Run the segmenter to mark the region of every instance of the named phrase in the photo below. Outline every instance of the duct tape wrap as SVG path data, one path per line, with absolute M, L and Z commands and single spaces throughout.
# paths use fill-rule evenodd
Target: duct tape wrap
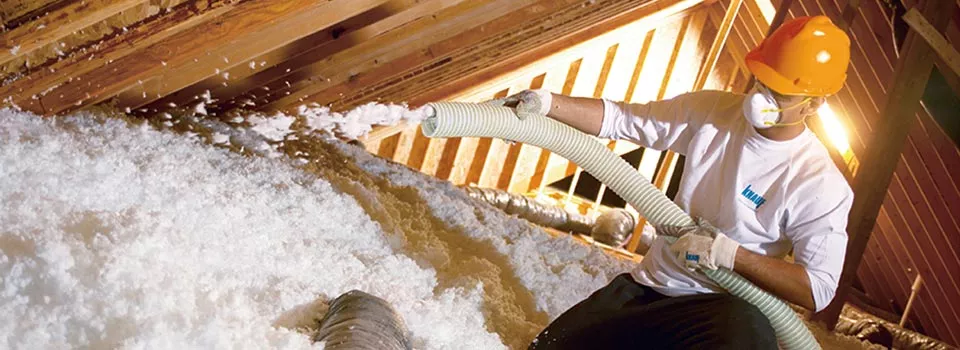
M 591 236 L 597 241 L 612 246 L 618 247 L 623 245 L 626 241 L 629 235 L 633 232 L 636 225 L 636 221 L 632 215 L 624 209 L 617 209 L 606 210 L 596 218 L 595 223 L 591 231 Z
M 611 152 L 603 145 L 587 135 L 564 124 L 543 116 L 519 120 L 512 109 L 485 104 L 440 102 L 428 104 L 433 110 L 431 115 L 420 124 L 424 135 L 431 137 L 490 137 L 525 143 L 549 150 L 577 164 L 631 204 L 641 215 L 654 224 L 679 225 L 692 225 L 693 220 L 629 164 Z M 782 301 L 729 270 L 719 269 L 704 272 L 713 280 L 732 294 L 741 298 L 758 307 L 770 321 L 776 333 L 781 347 L 785 349 L 821 349 L 814 337 L 792 310 Z
M 412 349 L 409 339 L 408 332 L 402 320 L 388 302 L 375 296 L 356 290 L 352 290 L 336 298 L 331 304 L 327 313 L 321 321 L 319 330 L 314 337 L 314 342 L 324 342 L 324 349 L 331 350 L 349 349 L 356 350 L 408 350 Z

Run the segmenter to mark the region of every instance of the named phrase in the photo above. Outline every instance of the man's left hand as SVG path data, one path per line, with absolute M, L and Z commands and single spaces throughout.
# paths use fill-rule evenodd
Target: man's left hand
M 722 233 L 703 219 L 697 218 L 694 225 L 681 227 L 675 226 L 657 226 L 657 234 L 676 237 L 680 238 L 669 247 L 677 254 L 680 260 L 684 261 L 687 268 L 695 269 L 699 268 L 714 270 L 721 267 L 733 270 L 736 253 L 740 244 Z

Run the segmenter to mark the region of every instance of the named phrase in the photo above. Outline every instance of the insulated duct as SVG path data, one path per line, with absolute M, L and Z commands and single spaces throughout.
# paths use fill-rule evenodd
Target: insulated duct
M 439 102 L 427 104 L 433 109 L 431 116 L 422 121 L 421 127 L 424 135 L 430 137 L 489 137 L 525 143 L 549 150 L 579 165 L 623 198 L 651 223 L 671 225 L 693 225 L 693 220 L 630 165 L 591 137 L 562 123 L 546 117 L 531 117 L 520 121 L 512 109 L 486 104 Z M 741 298 L 758 307 L 771 322 L 781 347 L 785 349 L 821 349 L 814 337 L 793 311 L 782 301 L 735 273 L 725 269 L 703 271 L 706 275 L 732 294 Z
M 412 350 L 408 332 L 402 320 L 388 302 L 375 296 L 356 290 L 352 290 L 337 297 L 331 304 L 328 311 L 321 321 L 319 329 L 314 337 L 314 341 L 324 343 L 324 349 L 331 350 Z
M 592 236 L 595 241 L 615 247 L 621 246 L 632 232 L 635 225 L 635 218 L 625 210 L 617 208 L 604 211 L 596 219 L 574 212 L 570 212 L 560 207 L 542 203 L 526 196 L 497 189 L 468 186 L 460 186 L 472 198 L 488 203 L 510 215 L 514 215 L 540 226 L 547 227 L 566 232 L 574 232 Z
M 592 218 L 576 213 L 570 213 L 562 208 L 543 204 L 525 196 L 511 193 L 497 189 L 483 188 L 468 186 L 461 187 L 471 197 L 483 201 L 496 207 L 508 214 L 518 216 L 537 225 L 553 228 L 562 231 L 589 234 L 596 222 Z
M 880 318 L 862 311 L 847 304 L 843 309 L 835 329 L 837 333 L 849 335 L 892 349 L 911 350 L 955 350 L 956 348 L 945 343 L 914 331 L 903 328 L 897 324 Z

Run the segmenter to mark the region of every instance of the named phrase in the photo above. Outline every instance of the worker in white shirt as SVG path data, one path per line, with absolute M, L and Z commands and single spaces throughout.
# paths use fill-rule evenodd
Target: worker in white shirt
M 730 269 L 784 300 L 811 310 L 821 310 L 833 299 L 842 268 L 847 240 L 845 229 L 854 194 L 822 144 L 804 123 L 828 97 L 842 89 L 849 60 L 850 39 L 824 15 L 788 20 L 745 57 L 745 64 L 758 82 L 747 95 L 718 91 L 698 91 L 647 103 L 624 103 L 605 99 L 579 98 L 552 94 L 543 90 L 526 90 L 497 102 L 516 109 L 519 117 L 539 113 L 601 138 L 628 140 L 652 149 L 673 151 L 686 156 L 684 171 L 675 203 L 698 220 L 692 227 L 656 227 L 660 236 L 667 230 L 682 235 L 673 245 L 658 237 L 636 270 L 620 276 L 554 320 L 532 343 L 530 349 L 631 348 L 775 349 L 778 345 L 768 320 L 753 306 L 727 293 L 697 269 Z M 782 259 L 792 250 L 794 263 Z

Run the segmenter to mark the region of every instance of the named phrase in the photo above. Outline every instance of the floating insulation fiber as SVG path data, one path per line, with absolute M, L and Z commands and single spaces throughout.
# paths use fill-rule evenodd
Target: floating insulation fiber
M 387 300 L 407 326 L 413 349 L 490 349 L 523 348 L 552 319 L 630 266 L 568 238 L 555 239 L 527 222 L 506 215 L 489 206 L 480 206 L 457 187 L 370 155 L 356 146 L 287 133 L 276 158 L 245 156 L 202 143 L 209 138 L 229 148 L 268 154 L 274 144 L 262 137 L 256 147 L 232 143 L 257 132 L 250 130 L 202 130 L 202 125 L 181 128 L 192 132 L 178 133 L 88 113 L 47 119 L 7 109 L 0 111 L 0 263 L 0 348 L 227 348 L 246 349 L 318 347 L 310 339 L 331 299 L 355 288 Z

